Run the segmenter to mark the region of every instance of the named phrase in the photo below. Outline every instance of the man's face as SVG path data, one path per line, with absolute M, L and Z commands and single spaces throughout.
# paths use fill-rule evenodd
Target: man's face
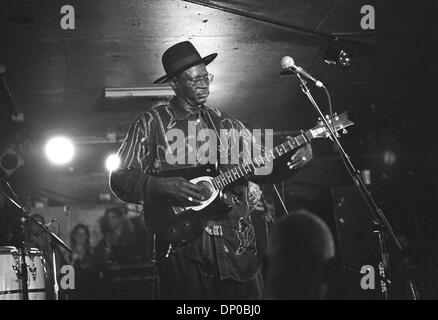
M 87 243 L 88 238 L 88 234 L 86 230 L 82 228 L 79 228 L 75 233 L 75 239 L 77 244 L 81 244 L 82 245 Z
M 208 73 L 206 68 L 204 64 L 198 64 L 186 70 L 181 74 L 174 80 L 170 82 L 176 94 L 186 102 L 190 105 L 195 106 L 206 103 L 207 99 L 209 95 L 209 88 Z M 202 79 L 204 81 L 198 81 Z

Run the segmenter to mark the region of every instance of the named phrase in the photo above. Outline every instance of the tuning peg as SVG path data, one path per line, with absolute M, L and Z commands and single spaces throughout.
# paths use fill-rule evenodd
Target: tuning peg
M 348 132 L 344 127 L 342 131 L 343 134 L 347 134 Z
M 328 120 L 331 118 L 329 117 L 331 116 L 327 115 L 324 117 Z

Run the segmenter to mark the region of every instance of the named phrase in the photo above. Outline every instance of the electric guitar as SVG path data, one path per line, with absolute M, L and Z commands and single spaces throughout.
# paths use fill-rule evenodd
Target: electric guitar
M 244 177 L 252 174 L 259 167 L 283 155 L 316 138 L 331 138 L 330 133 L 322 120 L 316 126 L 286 141 L 274 148 L 254 158 L 250 162 L 237 165 L 224 172 L 219 172 L 216 166 L 211 164 L 203 165 L 187 169 L 166 170 L 156 175 L 162 177 L 182 177 L 201 188 L 204 200 L 199 205 L 186 207 L 178 205 L 169 200 L 163 199 L 156 199 L 144 209 L 148 212 L 153 230 L 162 240 L 174 245 L 182 244 L 192 239 L 202 231 L 203 221 L 217 217 L 218 211 L 223 215 L 227 210 L 225 206 L 219 199 L 219 195 L 224 188 Z M 339 131 L 346 133 L 345 128 L 355 124 L 348 119 L 347 111 L 340 115 L 334 115 L 332 119 L 327 116 L 329 124 L 337 135 Z

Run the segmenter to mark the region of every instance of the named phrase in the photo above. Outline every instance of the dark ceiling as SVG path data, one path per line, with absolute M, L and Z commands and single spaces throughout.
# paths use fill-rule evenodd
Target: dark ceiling
M 102 96 L 104 87 L 127 87 L 146 86 L 163 73 L 160 58 L 163 51 L 176 42 L 189 39 L 197 46 L 203 55 L 218 51 L 219 57 L 209 69 L 215 76 L 210 103 L 219 106 L 230 113 L 257 126 L 279 129 L 299 129 L 313 123 L 314 114 L 303 97 L 294 78 L 279 78 L 280 60 L 284 55 L 291 55 L 301 65 L 322 79 L 331 88 L 336 110 L 348 109 L 353 112 L 367 109 L 370 105 L 379 103 L 382 94 L 399 86 L 391 76 L 411 52 L 400 52 L 401 39 L 396 32 L 411 29 L 415 19 L 409 15 L 407 7 L 400 8 L 385 0 L 385 5 L 376 5 L 377 26 L 375 32 L 360 30 L 360 7 L 370 1 L 313 0 L 277 1 L 217 1 L 211 2 L 276 20 L 327 33 L 358 33 L 359 35 L 343 37 L 371 44 L 377 49 L 372 56 L 356 56 L 351 69 L 345 70 L 324 64 L 322 56 L 326 42 L 324 38 L 183 1 L 148 1 L 78 0 L 68 2 L 76 9 L 76 30 L 62 30 L 59 25 L 61 17 L 60 10 L 66 1 L 48 1 L 2 0 L 0 7 L 0 63 L 6 66 L 6 78 L 17 105 L 24 109 L 26 123 L 39 132 L 51 130 L 69 130 L 74 134 L 105 135 L 107 131 L 123 131 L 134 115 L 149 106 L 133 102 L 134 107 L 126 107 L 126 102 L 116 109 L 106 109 Z M 35 24 L 24 26 L 11 23 L 11 18 L 18 15 L 29 16 L 35 20 Z M 403 82 L 403 77 L 399 77 L 396 82 Z M 400 12 L 406 12 L 404 18 Z
M 256 0 L 208 1 L 209 5 L 216 5 L 257 15 L 277 23 L 270 23 L 185 1 L 167 0 L 73 0 L 68 2 L 76 10 L 76 30 L 64 30 L 60 28 L 61 8 L 66 2 L 51 0 L 0 0 L 0 64 L 6 67 L 6 80 L 11 90 L 16 107 L 24 110 L 24 124 L 34 138 L 44 137 L 54 132 L 67 133 L 79 139 L 86 137 L 103 137 L 113 132 L 122 137 L 130 122 L 137 114 L 151 107 L 147 100 L 104 101 L 103 93 L 104 87 L 144 87 L 163 74 L 161 55 L 166 48 L 179 41 L 190 39 L 204 56 L 215 51 L 220 55 L 208 68 L 215 75 L 209 104 L 219 107 L 254 127 L 271 128 L 275 130 L 300 130 L 314 125 L 316 115 L 302 93 L 295 77 L 279 77 L 281 57 L 291 55 L 297 63 L 322 80 L 331 91 L 335 111 L 349 110 L 351 116 L 357 125 L 352 140 L 389 117 L 394 117 L 401 112 L 411 112 L 416 108 L 414 92 L 421 96 L 436 90 L 436 84 L 433 78 L 437 64 L 430 64 L 436 57 L 435 21 L 437 5 L 406 1 L 330 0 Z M 316 32 L 338 34 L 341 39 L 363 43 L 354 45 L 353 65 L 347 70 L 322 62 L 327 38 L 278 25 L 279 23 L 294 25 Z M 367 4 L 374 5 L 376 14 L 376 30 L 361 30 L 361 7 Z M 423 123 L 422 128 L 434 126 L 430 117 L 423 116 L 415 123 Z M 325 95 L 315 93 L 322 106 L 327 110 Z M 33 18 L 34 22 L 28 26 L 16 22 L 26 22 L 23 17 Z

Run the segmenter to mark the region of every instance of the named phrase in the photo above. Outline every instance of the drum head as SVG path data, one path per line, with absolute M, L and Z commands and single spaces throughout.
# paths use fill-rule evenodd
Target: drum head
M 12 246 L 0 246 L 0 254 L 9 254 L 13 252 L 17 253 L 18 251 L 16 247 Z
M 43 255 L 42 252 L 43 251 L 41 251 L 37 248 L 31 248 L 28 250 L 28 254 L 35 255 Z

